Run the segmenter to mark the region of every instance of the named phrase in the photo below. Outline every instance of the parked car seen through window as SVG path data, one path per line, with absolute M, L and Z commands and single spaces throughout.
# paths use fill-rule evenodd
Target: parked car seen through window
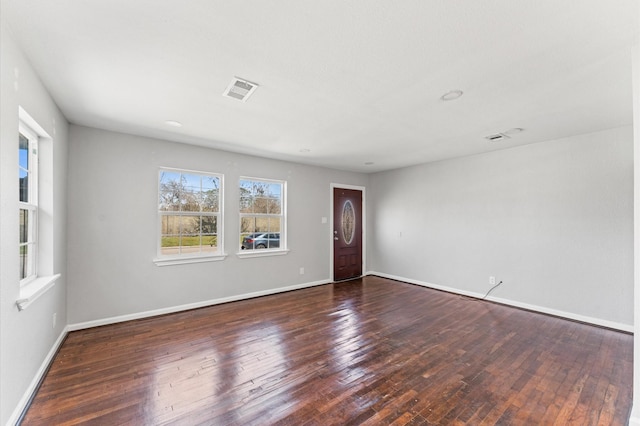
M 279 233 L 254 233 L 248 235 L 244 237 L 241 246 L 242 250 L 260 249 L 273 248 L 280 248 L 280 237 Z

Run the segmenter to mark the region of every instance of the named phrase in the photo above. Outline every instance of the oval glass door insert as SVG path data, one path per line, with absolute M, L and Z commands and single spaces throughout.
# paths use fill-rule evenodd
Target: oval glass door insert
M 346 244 L 351 244 L 354 238 L 355 232 L 355 211 L 352 202 L 348 199 L 343 206 L 342 215 L 341 225 L 342 235 L 344 240 Z

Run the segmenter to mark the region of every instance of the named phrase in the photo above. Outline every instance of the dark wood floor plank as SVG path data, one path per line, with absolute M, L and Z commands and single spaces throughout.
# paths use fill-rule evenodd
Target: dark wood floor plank
M 126 425 L 379 425 L 483 425 L 506 424 L 625 425 L 631 407 L 632 335 L 376 277 L 366 278 L 69 333 L 24 418 L 23 425 L 121 424 Z

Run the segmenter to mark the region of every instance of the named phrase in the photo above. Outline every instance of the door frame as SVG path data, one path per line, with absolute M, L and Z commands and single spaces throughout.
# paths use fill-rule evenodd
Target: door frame
M 330 242 L 330 255 L 329 276 L 330 282 L 334 282 L 334 212 L 334 189 L 336 188 L 362 191 L 362 276 L 367 275 L 366 262 L 366 255 L 367 251 L 366 238 L 367 233 L 366 206 L 366 187 L 345 184 L 331 183 L 330 186 L 329 196 L 330 200 L 330 217 L 328 233 L 328 238 Z

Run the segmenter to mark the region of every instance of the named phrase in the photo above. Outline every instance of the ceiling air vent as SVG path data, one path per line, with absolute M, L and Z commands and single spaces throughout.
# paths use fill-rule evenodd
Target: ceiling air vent
M 246 80 L 235 77 L 222 95 L 224 96 L 236 99 L 245 102 L 256 89 L 259 86 L 255 83 L 253 83 Z
M 498 134 L 493 134 L 485 137 L 485 139 L 490 140 L 488 141 L 494 142 L 501 141 L 509 138 L 510 137 L 502 133 L 496 133 Z

